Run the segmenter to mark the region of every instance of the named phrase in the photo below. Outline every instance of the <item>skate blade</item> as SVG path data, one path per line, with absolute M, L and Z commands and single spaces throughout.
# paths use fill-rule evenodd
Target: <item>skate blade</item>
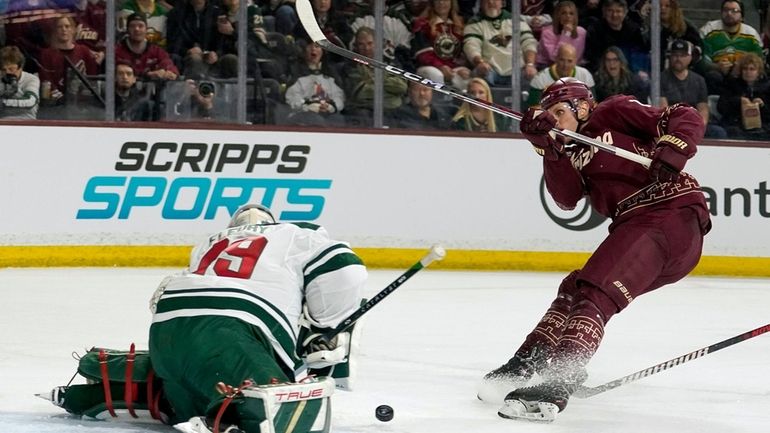
M 555 404 L 544 402 L 529 402 L 517 400 L 507 400 L 497 413 L 502 418 L 542 423 L 549 423 L 554 421 L 559 411 Z

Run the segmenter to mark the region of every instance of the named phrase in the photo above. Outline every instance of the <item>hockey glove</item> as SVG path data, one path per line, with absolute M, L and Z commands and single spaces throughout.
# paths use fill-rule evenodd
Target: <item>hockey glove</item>
M 688 156 L 678 151 L 673 147 L 669 143 L 668 137 L 678 143 L 683 142 L 674 136 L 663 135 L 658 142 L 659 146 L 653 155 L 649 171 L 652 180 L 662 182 L 674 182 L 678 180 L 681 171 L 684 167 L 687 160 Z
M 348 355 L 350 336 L 350 332 L 343 332 L 328 340 L 319 333 L 309 334 L 302 343 L 302 356 L 309 369 L 322 369 L 343 362 L 347 359 Z
M 525 114 L 520 122 L 520 129 L 522 133 L 533 145 L 537 153 L 546 159 L 556 161 L 564 151 L 564 146 L 556 139 L 556 135 L 552 130 L 556 124 L 556 120 L 551 113 L 538 109 L 530 108 Z

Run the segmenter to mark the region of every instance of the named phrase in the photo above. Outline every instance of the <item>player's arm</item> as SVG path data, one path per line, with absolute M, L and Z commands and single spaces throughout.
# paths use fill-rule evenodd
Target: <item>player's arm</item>
M 304 321 L 300 334 L 298 351 L 310 368 L 321 368 L 344 361 L 348 355 L 350 334 L 346 332 L 340 334 L 330 342 L 326 342 L 319 338 L 322 333 L 337 326 L 359 307 L 367 277 L 367 271 L 360 258 L 345 243 L 326 240 L 316 250 L 317 252 L 304 268 L 304 283 L 305 303 L 303 311 Z
M 560 208 L 567 210 L 574 209 L 578 202 L 585 194 L 584 186 L 581 174 L 573 165 L 560 138 L 551 131 L 556 125 L 556 120 L 550 113 L 534 108 L 530 108 L 523 117 L 520 123 L 520 130 L 533 146 L 536 152 L 543 157 L 544 176 L 547 189 L 554 200 Z
M 652 163 L 650 169 L 651 179 L 663 181 L 675 181 L 689 158 L 693 157 L 697 151 L 697 146 L 704 137 L 705 125 L 702 115 L 694 108 L 684 104 L 674 104 L 662 109 L 641 103 L 630 96 L 613 98 L 602 108 L 612 110 L 623 115 L 615 116 L 607 116 L 610 128 L 625 132 L 630 135 L 645 139 L 649 138 L 655 141 L 655 147 L 652 151 Z

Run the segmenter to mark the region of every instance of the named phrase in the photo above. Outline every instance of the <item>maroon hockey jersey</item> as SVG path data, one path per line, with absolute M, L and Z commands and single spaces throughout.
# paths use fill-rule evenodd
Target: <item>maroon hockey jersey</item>
M 554 199 L 562 208 L 572 209 L 583 196 L 588 196 L 594 209 L 617 223 L 631 216 L 651 209 L 693 207 L 698 215 L 704 234 L 711 227 L 705 199 L 695 178 L 683 172 L 676 182 L 655 182 L 650 179 L 649 171 L 639 164 L 596 149 L 586 145 L 579 144 L 568 153 L 569 157 L 562 157 L 555 161 L 544 160 L 544 172 L 547 188 Z M 619 95 L 605 100 L 596 107 L 588 121 L 583 124 L 578 132 L 622 149 L 652 158 L 659 138 L 665 135 L 672 136 L 667 145 L 675 145 L 678 151 L 690 158 L 697 152 L 697 145 L 703 138 L 705 127 L 699 113 L 690 106 L 676 105 L 663 109 L 640 103 L 631 96 Z
M 88 47 L 79 44 L 75 44 L 73 49 L 69 50 L 59 49 L 50 47 L 42 50 L 40 54 L 40 64 L 41 68 L 39 74 L 41 82 L 48 81 L 52 83 L 52 88 L 61 92 L 65 91 L 66 85 L 65 80 L 67 73 L 68 64 L 65 59 L 65 56 L 82 72 L 87 75 L 94 75 L 98 73 L 98 67 Z

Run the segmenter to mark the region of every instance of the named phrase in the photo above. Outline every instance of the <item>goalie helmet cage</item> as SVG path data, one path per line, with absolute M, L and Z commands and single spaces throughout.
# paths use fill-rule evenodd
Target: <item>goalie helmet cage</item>
M 326 50 L 369 67 L 382 70 L 410 81 L 414 81 L 446 95 L 489 110 L 517 121 L 522 120 L 522 115 L 506 107 L 469 96 L 460 91 L 442 83 L 437 83 L 420 75 L 404 70 L 335 45 L 327 39 L 317 22 L 309 0 L 296 0 L 295 6 L 298 17 L 303 27 L 312 40 Z M 551 131 L 557 134 L 585 144 L 590 145 L 619 157 L 632 161 L 649 168 L 651 160 L 646 157 L 572 131 L 555 128 Z

